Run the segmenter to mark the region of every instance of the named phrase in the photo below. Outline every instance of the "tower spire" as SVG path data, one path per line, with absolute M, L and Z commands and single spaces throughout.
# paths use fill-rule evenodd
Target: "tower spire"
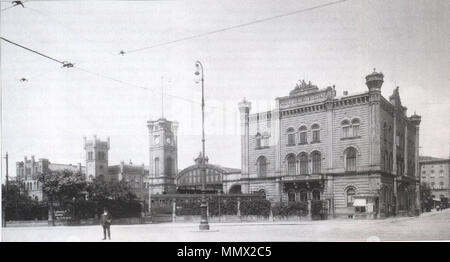
M 162 76 L 161 79 L 161 115 L 162 113 L 161 117 L 163 120 L 164 116 L 164 76 Z

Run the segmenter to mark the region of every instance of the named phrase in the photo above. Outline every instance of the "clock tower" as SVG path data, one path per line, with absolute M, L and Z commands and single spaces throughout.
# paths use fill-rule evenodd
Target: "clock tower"
M 173 121 L 169 121 L 164 118 L 161 118 L 155 121 L 148 121 L 147 124 L 149 131 L 149 170 L 150 194 L 170 194 L 176 192 L 175 178 L 178 170 L 177 163 L 177 136 L 178 122 Z

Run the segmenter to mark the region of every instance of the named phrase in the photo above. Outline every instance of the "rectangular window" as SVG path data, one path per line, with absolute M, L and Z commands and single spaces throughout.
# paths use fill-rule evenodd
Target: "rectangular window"
M 355 125 L 352 127 L 353 133 L 353 137 L 355 137 L 359 136 L 359 125 Z
M 349 126 L 345 126 L 344 128 L 343 126 L 343 137 L 345 138 L 349 137 L 350 133 L 349 130 L 350 132 L 350 128 Z
M 256 148 L 261 148 L 261 138 L 256 138 Z
M 269 138 L 268 137 L 264 137 L 262 141 L 263 142 L 263 146 L 266 147 L 270 146 L 269 145 Z
M 93 160 L 93 152 L 88 152 L 88 160 Z
M 105 152 L 98 152 L 98 160 L 105 160 Z
M 319 142 L 320 140 L 320 131 L 318 130 L 314 130 L 313 133 L 313 142 Z
M 307 142 L 307 132 L 301 132 L 300 135 L 300 144 L 306 144 Z
M 295 145 L 295 134 L 291 133 L 293 134 L 288 134 L 288 144 L 289 146 L 294 145 Z
M 347 171 L 356 171 L 356 158 L 347 158 Z

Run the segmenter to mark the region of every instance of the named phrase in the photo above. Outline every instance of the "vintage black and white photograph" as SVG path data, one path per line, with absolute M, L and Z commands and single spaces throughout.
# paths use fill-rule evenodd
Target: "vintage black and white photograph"
M 450 0 L 150 0 L 146 1 L 104 0 L 28 0 L 20 1 L 0 0 L 1 166 L 1 242 L 343 242 L 450 241 Z M 184 247 L 177 256 L 214 256 L 205 250 L 194 250 Z M 257 250 L 258 255 L 270 256 L 271 249 Z

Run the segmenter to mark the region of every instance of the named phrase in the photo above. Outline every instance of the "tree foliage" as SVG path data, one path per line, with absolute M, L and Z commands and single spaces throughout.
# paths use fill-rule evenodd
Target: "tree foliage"
M 48 210 L 46 203 L 39 202 L 33 199 L 27 195 L 25 189 L 21 187 L 21 193 L 19 190 L 19 185 L 11 183 L 8 183 L 8 191 L 5 195 L 6 186 L 2 184 L 2 203 L 6 208 L 5 212 L 7 220 L 24 220 L 45 219 L 47 218 Z
M 276 216 L 286 217 L 289 216 L 300 216 L 298 217 L 306 216 L 308 213 L 308 203 L 306 202 L 287 202 L 289 203 L 279 202 L 281 203 L 276 203 L 273 208 L 273 215 Z
M 269 217 L 271 208 L 271 204 L 269 200 L 263 199 L 255 199 L 251 200 L 245 200 L 241 201 L 240 205 L 240 209 L 241 215 L 245 216 L 250 215 L 258 216 Z
M 95 205 L 95 214 L 101 213 L 103 209 L 108 209 L 114 217 L 122 217 L 139 216 L 142 208 L 141 204 L 137 199 L 136 195 L 125 181 L 115 182 L 117 181 L 104 181 L 99 179 L 95 179 L 87 185 L 86 190 L 89 201 L 92 201 Z
M 428 212 L 432 209 L 433 205 L 433 201 L 431 189 L 427 183 L 422 183 L 420 186 L 420 192 L 422 209 L 427 212 Z
M 69 170 L 62 170 L 64 171 L 59 171 L 40 174 L 38 181 L 42 183 L 43 191 L 45 195 L 49 196 L 52 200 L 56 200 L 62 203 L 69 200 L 73 198 L 79 198 L 83 193 L 86 187 L 86 181 L 83 175 L 79 172 L 75 173 Z

